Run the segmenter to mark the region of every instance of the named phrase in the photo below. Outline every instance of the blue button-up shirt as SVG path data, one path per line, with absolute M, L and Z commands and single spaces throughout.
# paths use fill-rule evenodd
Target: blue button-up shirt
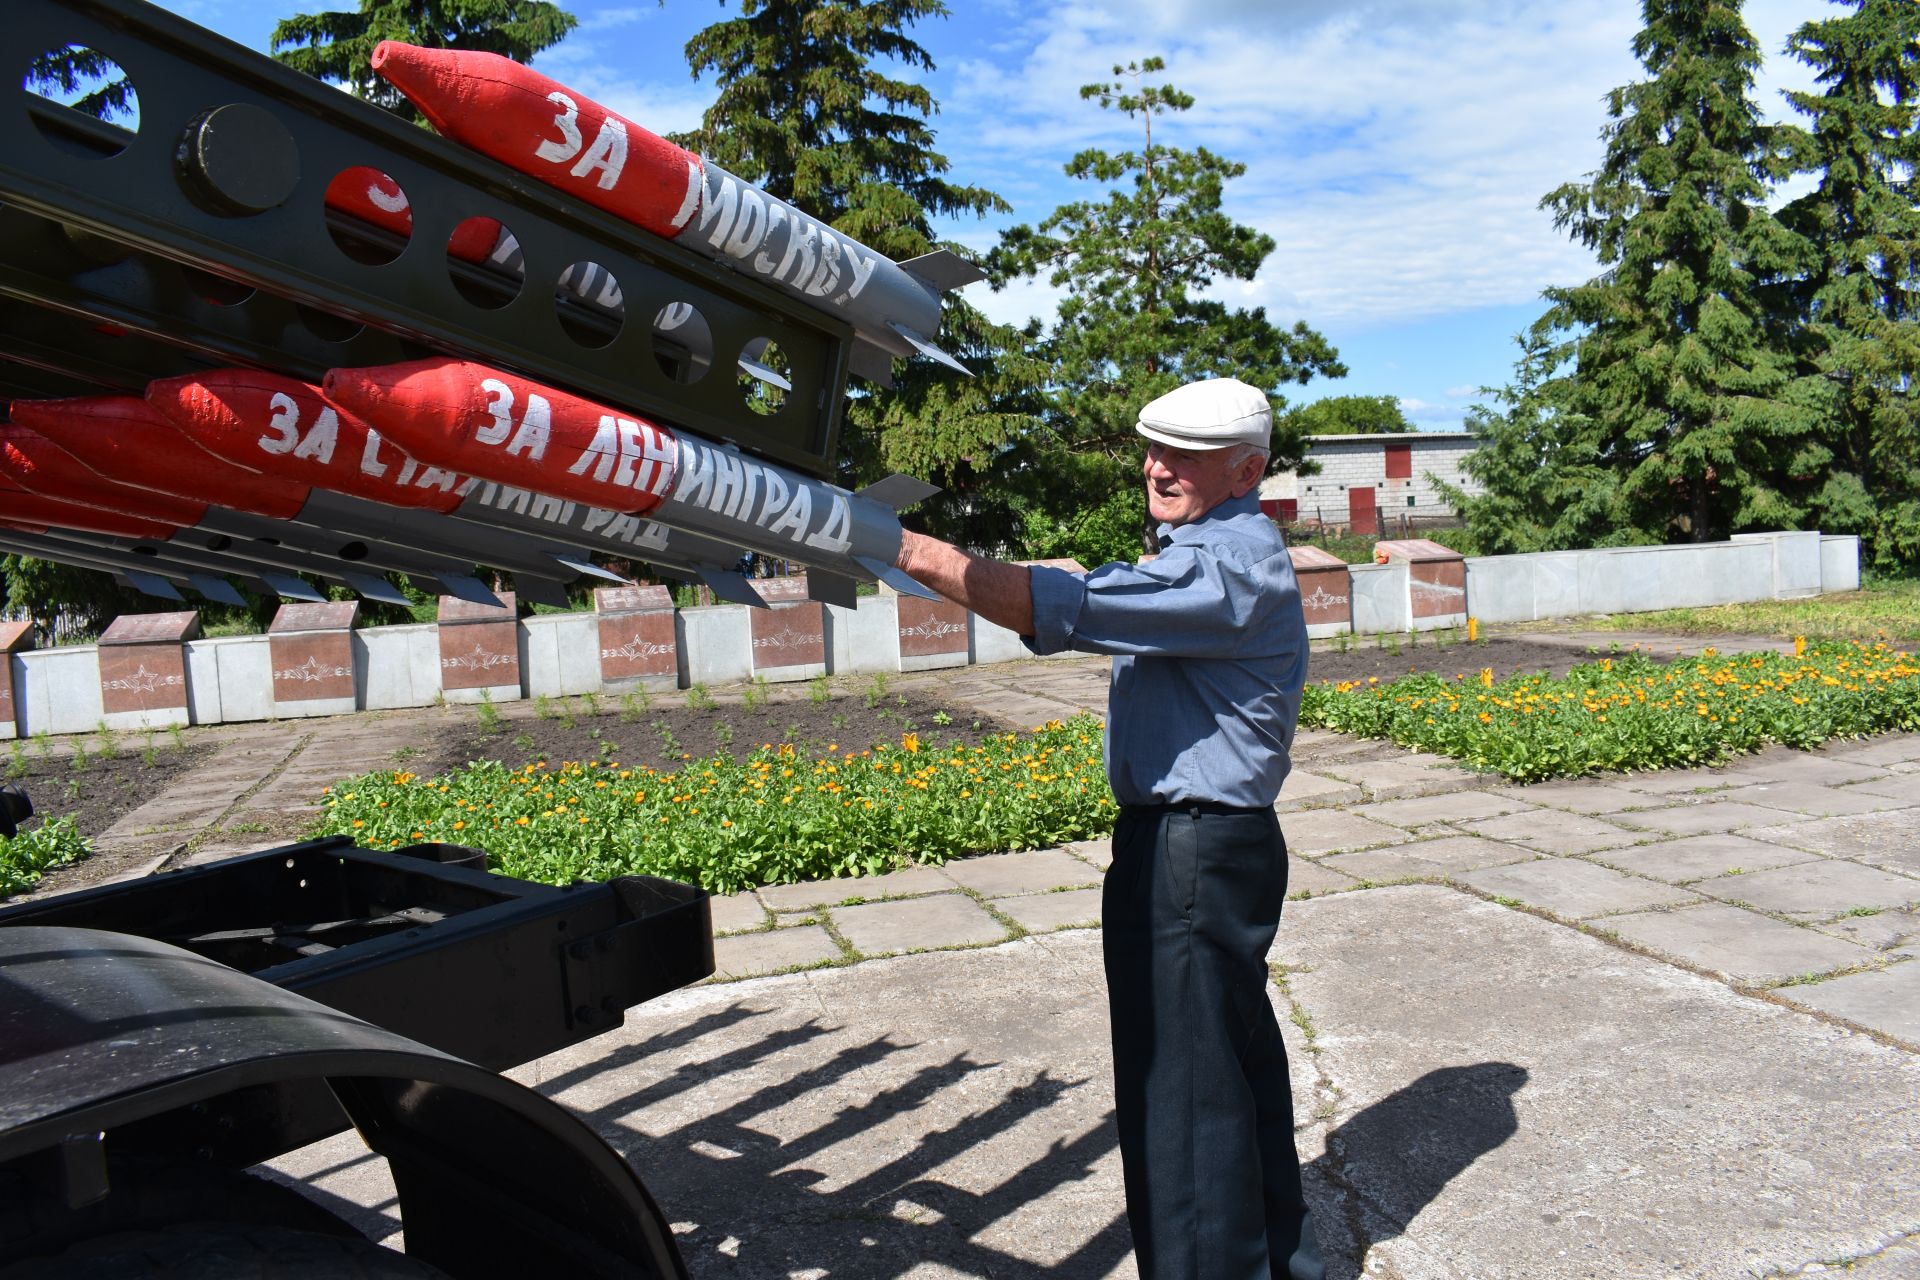
M 1034 653 L 1067 650 L 1113 655 L 1105 750 L 1109 782 L 1122 805 L 1203 801 L 1256 808 L 1274 803 L 1286 774 L 1307 667 L 1308 644 L 1297 582 L 1281 535 L 1251 494 L 1221 503 L 1195 522 L 1159 528 L 1161 554 L 1146 564 L 1110 563 L 1083 576 L 1040 565 L 1030 571 L 1036 634 L 1024 639 Z

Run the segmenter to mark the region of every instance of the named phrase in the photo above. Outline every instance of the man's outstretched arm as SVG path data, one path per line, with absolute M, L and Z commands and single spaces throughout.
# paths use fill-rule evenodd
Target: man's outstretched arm
M 1024 566 L 979 556 L 934 538 L 906 531 L 895 564 L 919 582 L 983 618 L 1021 636 L 1032 636 L 1035 630 L 1029 570 Z

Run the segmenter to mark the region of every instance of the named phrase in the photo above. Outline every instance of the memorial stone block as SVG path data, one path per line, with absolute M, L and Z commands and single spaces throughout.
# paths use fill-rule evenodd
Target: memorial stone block
M 160 727 L 191 724 L 184 645 L 201 634 L 197 610 L 139 615 L 124 615 L 115 619 L 101 636 L 96 647 L 104 722 L 111 729 Z
M 756 579 L 752 584 L 771 607 L 749 611 L 753 671 L 770 680 L 809 679 L 826 671 L 825 605 L 806 599 L 806 582 L 802 577 Z
M 917 596 L 901 595 L 897 598 L 900 670 L 918 670 L 966 664 L 971 640 L 971 616 L 964 607 L 945 600 L 928 600 Z
M 664 586 L 632 586 L 595 589 L 594 596 L 600 646 L 600 671 L 603 684 L 633 681 L 672 686 L 678 679 L 678 650 L 672 595 Z
M 522 697 L 516 604 L 514 592 L 499 592 L 500 606 L 484 605 L 449 596 L 439 597 L 438 628 L 441 686 L 450 701 L 513 700 Z
M 1313 638 L 1350 632 L 1353 624 L 1352 592 L 1347 563 L 1318 546 L 1289 546 L 1288 551 L 1298 584 L 1308 633 Z
M 15 678 L 12 657 L 13 653 L 34 648 L 34 625 L 29 619 L 0 623 L 0 654 L 5 660 L 5 672 L 0 677 L 0 739 L 11 739 L 19 736 L 19 724 L 15 698 Z
M 1412 628 L 1417 630 L 1462 625 L 1466 622 L 1466 583 L 1464 558 L 1460 553 L 1427 539 L 1384 540 L 1376 544 L 1376 560 L 1407 562 Z
M 356 709 L 356 686 L 351 632 L 357 621 L 358 601 L 283 603 L 268 627 L 275 715 L 301 716 L 349 713 Z

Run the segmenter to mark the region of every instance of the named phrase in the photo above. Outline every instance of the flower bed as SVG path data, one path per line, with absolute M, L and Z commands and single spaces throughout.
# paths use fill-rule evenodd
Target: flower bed
M 374 849 L 434 840 L 485 848 L 492 869 L 521 878 L 559 884 L 641 872 L 686 881 L 723 893 L 767 884 L 886 871 L 908 862 L 937 864 L 959 854 L 1040 847 L 1110 831 L 1114 804 L 1102 770 L 1100 721 L 1083 715 L 1020 734 L 1002 734 L 977 747 L 925 744 L 916 732 L 866 750 L 802 755 L 789 745 L 763 747 L 740 759 L 721 754 L 667 771 L 597 761 L 531 764 L 515 770 L 487 760 L 429 779 L 406 771 L 370 773 L 329 788 L 317 834 L 344 833 Z
M 1709 764 L 1774 742 L 1805 749 L 1832 738 L 1920 728 L 1920 663 L 1883 643 L 1836 642 L 1812 645 L 1797 639 L 1793 655 L 1769 652 L 1723 656 L 1708 648 L 1700 657 L 1657 663 L 1631 651 L 1577 667 L 1563 677 L 1519 675 L 1497 680 L 1491 668 L 1447 678 L 1428 673 L 1382 684 L 1375 680 L 1310 685 L 1305 692 L 1300 723 L 1376 738 L 1447 756 L 1524 781 L 1601 772 Z
M 20 830 L 12 839 L 0 835 L 0 899 L 33 888 L 47 871 L 77 861 L 88 853 L 87 843 L 79 834 L 72 819 L 64 818 L 44 820 L 36 828 Z

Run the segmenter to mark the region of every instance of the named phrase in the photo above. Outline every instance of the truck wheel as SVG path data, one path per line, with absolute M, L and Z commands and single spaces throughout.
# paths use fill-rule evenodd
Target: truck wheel
M 82 1242 L 57 1257 L 37 1259 L 0 1269 L 0 1280 L 446 1280 L 445 1272 L 362 1238 L 222 1223 L 188 1223 L 163 1231 L 126 1233 Z

